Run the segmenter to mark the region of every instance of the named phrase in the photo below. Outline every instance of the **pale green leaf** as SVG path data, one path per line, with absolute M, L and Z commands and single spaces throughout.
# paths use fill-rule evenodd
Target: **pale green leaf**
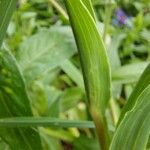
M 61 106 L 60 104 L 61 110 L 62 112 L 66 111 L 76 106 L 77 106 L 78 102 L 82 99 L 83 95 L 83 93 L 80 89 L 76 87 L 71 87 L 73 88 L 69 88 L 64 91 L 60 100 Z
M 140 62 L 138 63 L 134 63 L 122 66 L 123 67 L 118 68 L 112 72 L 112 80 L 116 82 L 119 82 L 124 84 L 126 83 L 130 83 L 137 82 L 139 78 L 143 72 L 146 67 L 147 67 L 148 63 L 149 62 Z
M 103 42 L 94 19 L 86 6 L 81 0 L 65 0 L 66 7 L 69 15 L 70 20 L 78 48 L 80 56 L 81 65 L 82 67 L 85 84 L 86 92 L 88 100 L 89 105 L 89 111 L 90 111 L 96 125 L 102 148 L 107 149 L 108 145 L 106 144 L 108 144 L 107 127 L 104 122 L 105 122 L 104 116 L 107 105 L 110 98 L 110 72 L 107 55 L 106 54 L 106 50 Z
M 78 68 L 74 65 L 73 64 L 71 61 L 67 60 L 60 65 L 62 66 L 60 66 L 63 71 L 74 81 L 83 92 L 85 91 L 83 79 L 83 77 L 81 73 Z
M 58 27 L 48 30 L 44 30 L 32 36 L 23 42 L 21 45 L 17 55 L 17 59 L 19 63 L 27 81 L 32 81 L 32 80 L 37 78 L 46 72 L 53 69 L 57 67 L 61 64 L 67 59 L 74 55 L 76 51 L 76 49 L 73 43 L 73 39 L 72 37 L 70 41 L 70 34 L 72 34 L 70 31 L 66 32 L 60 31 L 59 27 Z
M 66 0 L 66 6 L 67 6 L 71 21 L 73 29 L 80 55 L 81 59 L 82 66 L 85 82 L 87 89 L 88 99 L 89 99 L 91 104 L 92 104 L 98 108 L 100 108 L 103 113 L 107 105 L 110 95 L 110 73 L 108 64 L 108 60 L 106 55 L 106 51 L 100 35 L 93 19 L 86 8 L 81 2 L 80 0 Z M 81 22 L 80 19 L 84 19 Z M 75 12 L 78 11 L 78 13 Z M 102 86 L 103 88 L 100 87 Z

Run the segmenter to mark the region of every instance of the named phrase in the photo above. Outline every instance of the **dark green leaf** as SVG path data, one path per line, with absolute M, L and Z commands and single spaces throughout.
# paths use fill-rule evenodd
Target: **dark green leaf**
M 16 1 L 18 0 L 1 0 L 0 3 L 0 48 L 2 43 L 2 42 L 6 32 L 7 28 L 8 25 L 11 17 L 15 8 L 16 4 Z
M 1 49 L 0 54 L 0 109 L 0 118 L 12 117 L 23 116 L 32 116 L 32 114 L 30 106 L 28 97 L 26 91 L 26 89 L 22 75 L 13 56 L 7 51 Z M 42 150 L 41 145 L 40 138 L 36 130 L 37 129 L 25 128 L 8 129 L 0 127 L 0 135 L 10 146 L 13 150 L 19 149 L 28 150 Z

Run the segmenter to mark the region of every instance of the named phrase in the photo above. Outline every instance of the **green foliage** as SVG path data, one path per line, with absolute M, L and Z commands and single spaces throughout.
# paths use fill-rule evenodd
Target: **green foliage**
M 16 5 L 16 0 L 1 0 L 0 3 L 0 15 L 1 13 L 0 18 L 0 46 L 1 46 L 3 39 L 5 35 L 6 31 L 8 25 L 14 9 Z
M 70 39 L 70 37 L 66 34 L 60 33 L 63 28 L 62 29 L 58 27 L 48 30 L 44 30 L 34 35 L 22 43 L 17 54 L 17 59 L 28 82 L 30 80 L 34 80 L 43 74 L 55 68 L 61 64 L 67 59 L 71 57 L 75 52 L 75 48 L 73 43 Z M 67 29 L 70 35 L 71 34 L 69 28 L 67 28 Z
M 107 133 L 107 127 L 105 124 L 104 116 L 107 105 L 110 98 L 110 73 L 106 52 L 101 36 L 100 36 L 97 28 L 93 18 L 90 14 L 89 12 L 84 5 L 84 3 L 82 4 L 80 0 L 66 0 L 66 5 L 70 18 L 71 23 L 76 41 L 79 51 L 81 63 L 84 79 L 86 92 L 88 100 L 89 105 L 88 103 L 89 110 L 92 116 L 95 123 L 101 144 L 101 145 L 103 149 L 107 149 L 108 136 Z M 83 22 L 79 19 L 84 18 Z
M 150 86 L 148 86 L 139 96 L 136 100 L 137 101 L 133 108 L 127 112 L 124 118 L 117 129 L 117 130 L 112 141 L 112 143 L 110 147 L 110 150 L 131 149 L 134 150 L 142 150 L 146 149 L 146 146 L 148 141 L 150 130 L 149 126 L 150 120 L 149 111 L 150 103 L 149 98 L 150 100 Z
M 149 63 L 150 57 L 150 43 L 149 39 L 150 31 L 150 5 L 149 0 L 138 1 L 120 0 L 117 1 L 95 0 L 19 0 L 0 0 L 0 45 L 2 45 L 0 52 L 0 150 L 14 150 L 18 149 L 25 150 L 31 149 L 50 150 L 62 150 L 67 149 L 82 150 L 86 149 L 89 150 L 108 149 L 112 150 L 121 149 L 142 150 L 150 148 L 149 130 L 150 90 L 150 67 Z M 122 10 L 126 13 L 125 24 L 118 23 L 116 11 L 118 9 Z M 15 6 L 17 10 L 14 12 Z M 11 20 L 12 13 L 14 14 Z M 69 17 L 71 25 L 69 23 Z
M 139 100 L 137 100 L 138 98 L 145 89 L 149 86 L 150 82 L 150 64 L 149 64 L 142 75 L 133 91 L 127 102 L 127 103 L 123 109 L 121 114 L 120 116 L 120 120 L 122 120 L 123 116 L 124 118 L 125 113 L 131 110 L 137 102 Z M 148 98 L 149 100 L 149 97 Z
M 0 55 L 0 104 L 0 118 L 4 118 L 22 116 L 32 116 L 32 114 L 29 99 L 27 95 L 26 89 L 22 75 L 16 63 L 16 61 L 14 57 L 7 51 L 3 50 L 1 50 Z M 41 145 L 40 138 L 38 134 L 35 130 L 36 129 L 28 128 L 24 128 L 10 129 L 0 128 L 0 135 L 4 141 L 8 143 L 13 150 L 15 150 L 16 146 L 20 149 L 26 149 L 24 150 L 33 149 L 37 149 L 41 150 Z

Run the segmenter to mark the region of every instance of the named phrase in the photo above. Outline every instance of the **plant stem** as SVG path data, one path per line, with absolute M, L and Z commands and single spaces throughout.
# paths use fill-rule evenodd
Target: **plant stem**
M 116 126 L 119 118 L 119 111 L 117 107 L 115 101 L 114 103 L 114 99 L 111 99 L 109 105 L 111 115 L 114 126 Z
M 105 42 L 106 38 L 109 28 L 109 25 L 111 20 L 112 10 L 113 6 L 112 8 L 112 0 L 108 0 L 105 5 L 105 16 L 104 27 L 104 31 L 103 38 Z
M 49 1 L 58 11 L 66 20 L 69 20 L 69 18 L 67 14 L 63 8 L 54 0 L 49 0 Z
M 96 127 L 96 131 L 99 139 L 100 146 L 102 150 L 108 150 L 109 148 L 109 142 L 110 144 L 108 132 L 107 123 L 103 115 L 101 115 L 97 110 L 96 112 L 95 108 L 91 110 L 91 114 Z

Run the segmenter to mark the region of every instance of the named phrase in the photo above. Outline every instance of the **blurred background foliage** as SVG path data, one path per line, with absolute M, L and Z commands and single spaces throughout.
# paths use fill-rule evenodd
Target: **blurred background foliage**
M 91 118 L 86 107 L 86 99 L 81 69 L 78 56 L 77 50 L 64 5 L 63 0 L 19 0 L 16 7 L 17 9 L 12 18 L 7 31 L 7 35 L 3 44 L 3 47 L 12 51 L 16 58 L 24 75 L 27 85 L 28 95 L 29 93 L 33 111 L 35 116 L 47 116 L 57 118 L 75 120 L 91 120 Z M 113 133 L 115 129 L 115 125 L 118 119 L 120 110 L 124 105 L 139 77 L 150 60 L 150 0 L 92 0 L 97 18 L 97 25 L 104 39 L 106 45 L 111 67 L 112 77 L 112 98 L 106 115 L 108 119 L 110 132 Z M 98 144 L 93 130 L 89 129 L 84 129 L 72 128 L 66 129 L 44 128 L 40 128 L 40 133 L 45 150 L 59 150 L 63 149 L 68 150 L 74 149 L 75 150 L 94 150 L 98 149 Z M 6 146 L 1 140 L 0 144 Z

